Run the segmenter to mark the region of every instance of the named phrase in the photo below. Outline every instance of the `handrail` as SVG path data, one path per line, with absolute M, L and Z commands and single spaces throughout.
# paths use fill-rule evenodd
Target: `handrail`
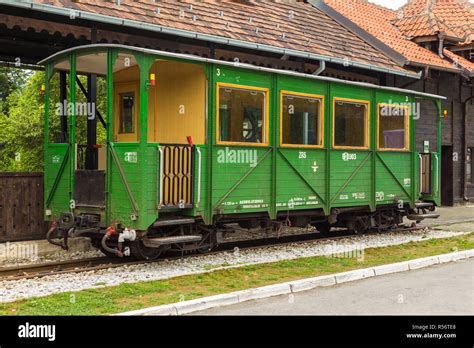
M 196 150 L 198 154 L 198 171 L 197 186 L 198 184 L 197 191 L 197 198 L 196 207 L 199 207 L 200 202 L 201 198 L 201 163 L 202 155 L 199 147 L 196 146 Z
M 435 165 L 436 163 L 436 170 L 435 168 L 434 172 L 436 175 L 435 187 L 436 187 L 435 191 L 435 195 L 439 194 L 438 193 L 439 187 L 439 178 L 438 171 L 439 163 L 438 165 L 439 158 L 438 160 L 438 155 L 437 153 L 433 153 L 433 157 L 434 156 L 436 160 Z
M 420 164 L 419 173 L 419 195 L 421 195 L 423 191 L 423 159 L 422 154 L 418 153 Z
M 163 150 L 161 146 L 159 145 L 158 144 L 159 158 L 159 167 L 160 165 L 159 172 L 159 178 L 158 182 L 159 188 L 158 187 L 159 196 L 158 209 L 160 209 L 163 203 L 163 171 L 164 167 L 163 162 Z

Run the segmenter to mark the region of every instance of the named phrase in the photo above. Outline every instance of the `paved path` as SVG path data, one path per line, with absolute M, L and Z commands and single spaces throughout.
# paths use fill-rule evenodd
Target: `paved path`
M 450 224 L 466 222 L 474 222 L 474 205 L 467 205 L 469 206 L 445 207 L 438 207 L 436 212 L 440 214 L 440 217 L 437 219 L 427 219 L 422 222 L 421 226 L 428 226 Z
M 236 305 L 211 309 L 193 313 L 195 315 L 297 315 L 372 314 L 389 315 L 393 314 L 428 315 L 435 314 L 446 315 L 474 314 L 474 259 L 434 266 L 428 268 L 382 276 L 293 294 L 246 302 Z

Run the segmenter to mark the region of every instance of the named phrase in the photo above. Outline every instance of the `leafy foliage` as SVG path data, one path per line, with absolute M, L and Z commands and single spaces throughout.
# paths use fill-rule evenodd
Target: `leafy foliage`
M 45 101 L 40 92 L 45 77 L 44 72 L 36 72 L 27 79 L 26 83 L 18 76 L 14 78 L 6 76 L 7 74 L 0 72 L 0 90 L 5 91 L 8 95 L 0 106 L 0 171 L 43 171 L 44 137 L 44 123 Z M 56 73 L 50 81 L 49 141 L 54 143 L 60 131 L 60 115 L 58 111 L 59 95 L 59 77 Z M 76 143 L 81 144 L 87 144 L 87 115 L 81 115 L 76 118 Z M 105 101 L 106 87 L 105 78 L 98 78 L 97 93 L 97 108 L 104 117 L 106 105 Z M 97 132 L 97 141 L 100 145 L 105 143 L 105 130 L 98 121 Z M 77 103 L 86 103 L 86 98 L 77 85 L 76 98 Z M 85 76 L 81 76 L 80 81 L 85 87 L 87 80 Z
M 0 141 L 3 145 L 0 149 L 0 171 L 41 171 L 43 166 L 43 116 L 44 108 L 43 99 L 39 93 L 40 87 L 44 80 L 44 72 L 37 72 L 30 77 L 23 89 L 17 89 L 10 93 L 6 99 L 4 109 L 8 111 L 8 115 L 3 112 L 0 115 Z

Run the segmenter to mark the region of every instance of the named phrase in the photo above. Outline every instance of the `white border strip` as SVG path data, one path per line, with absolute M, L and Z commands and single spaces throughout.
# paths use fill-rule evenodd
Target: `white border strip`
M 422 258 L 397 263 L 378 266 L 329 275 L 298 280 L 256 288 L 223 294 L 170 304 L 147 308 L 116 314 L 118 316 L 134 316 L 181 315 L 217 307 L 236 304 L 251 300 L 259 299 L 310 290 L 319 287 L 323 287 L 393 273 L 414 270 L 427 267 L 433 265 L 446 263 L 474 257 L 474 249 L 463 251 Z

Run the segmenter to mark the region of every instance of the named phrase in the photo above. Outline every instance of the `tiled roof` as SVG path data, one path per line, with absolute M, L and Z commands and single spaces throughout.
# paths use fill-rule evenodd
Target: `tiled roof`
M 449 36 L 458 39 L 464 43 L 469 43 L 473 41 L 474 37 L 474 4 L 470 3 L 466 0 L 411 0 L 398 11 L 398 18 L 394 23 L 400 30 L 405 35 L 409 37 L 432 36 L 442 32 L 446 33 Z
M 474 63 L 446 49 L 444 49 L 443 54 L 456 65 L 458 65 L 472 74 L 474 74 Z
M 397 19 L 397 12 L 391 10 L 368 2 L 365 0 L 324 0 L 325 3 L 369 33 L 405 57 L 410 64 L 419 65 L 424 65 L 456 71 L 460 71 L 452 63 L 445 60 L 435 53 L 424 48 L 412 41 L 408 40 L 398 28 L 393 24 Z
M 253 1 L 249 0 L 223 1 L 200 1 L 144 0 L 133 1 L 129 0 L 121 0 L 119 6 L 116 1 L 78 0 L 33 0 L 32 2 L 77 10 L 176 29 L 184 30 L 231 39 L 305 52 L 333 58 L 346 59 L 358 63 L 402 73 L 413 73 L 401 67 L 391 59 L 339 24 L 320 10 L 307 3 L 293 0 L 281 1 Z

